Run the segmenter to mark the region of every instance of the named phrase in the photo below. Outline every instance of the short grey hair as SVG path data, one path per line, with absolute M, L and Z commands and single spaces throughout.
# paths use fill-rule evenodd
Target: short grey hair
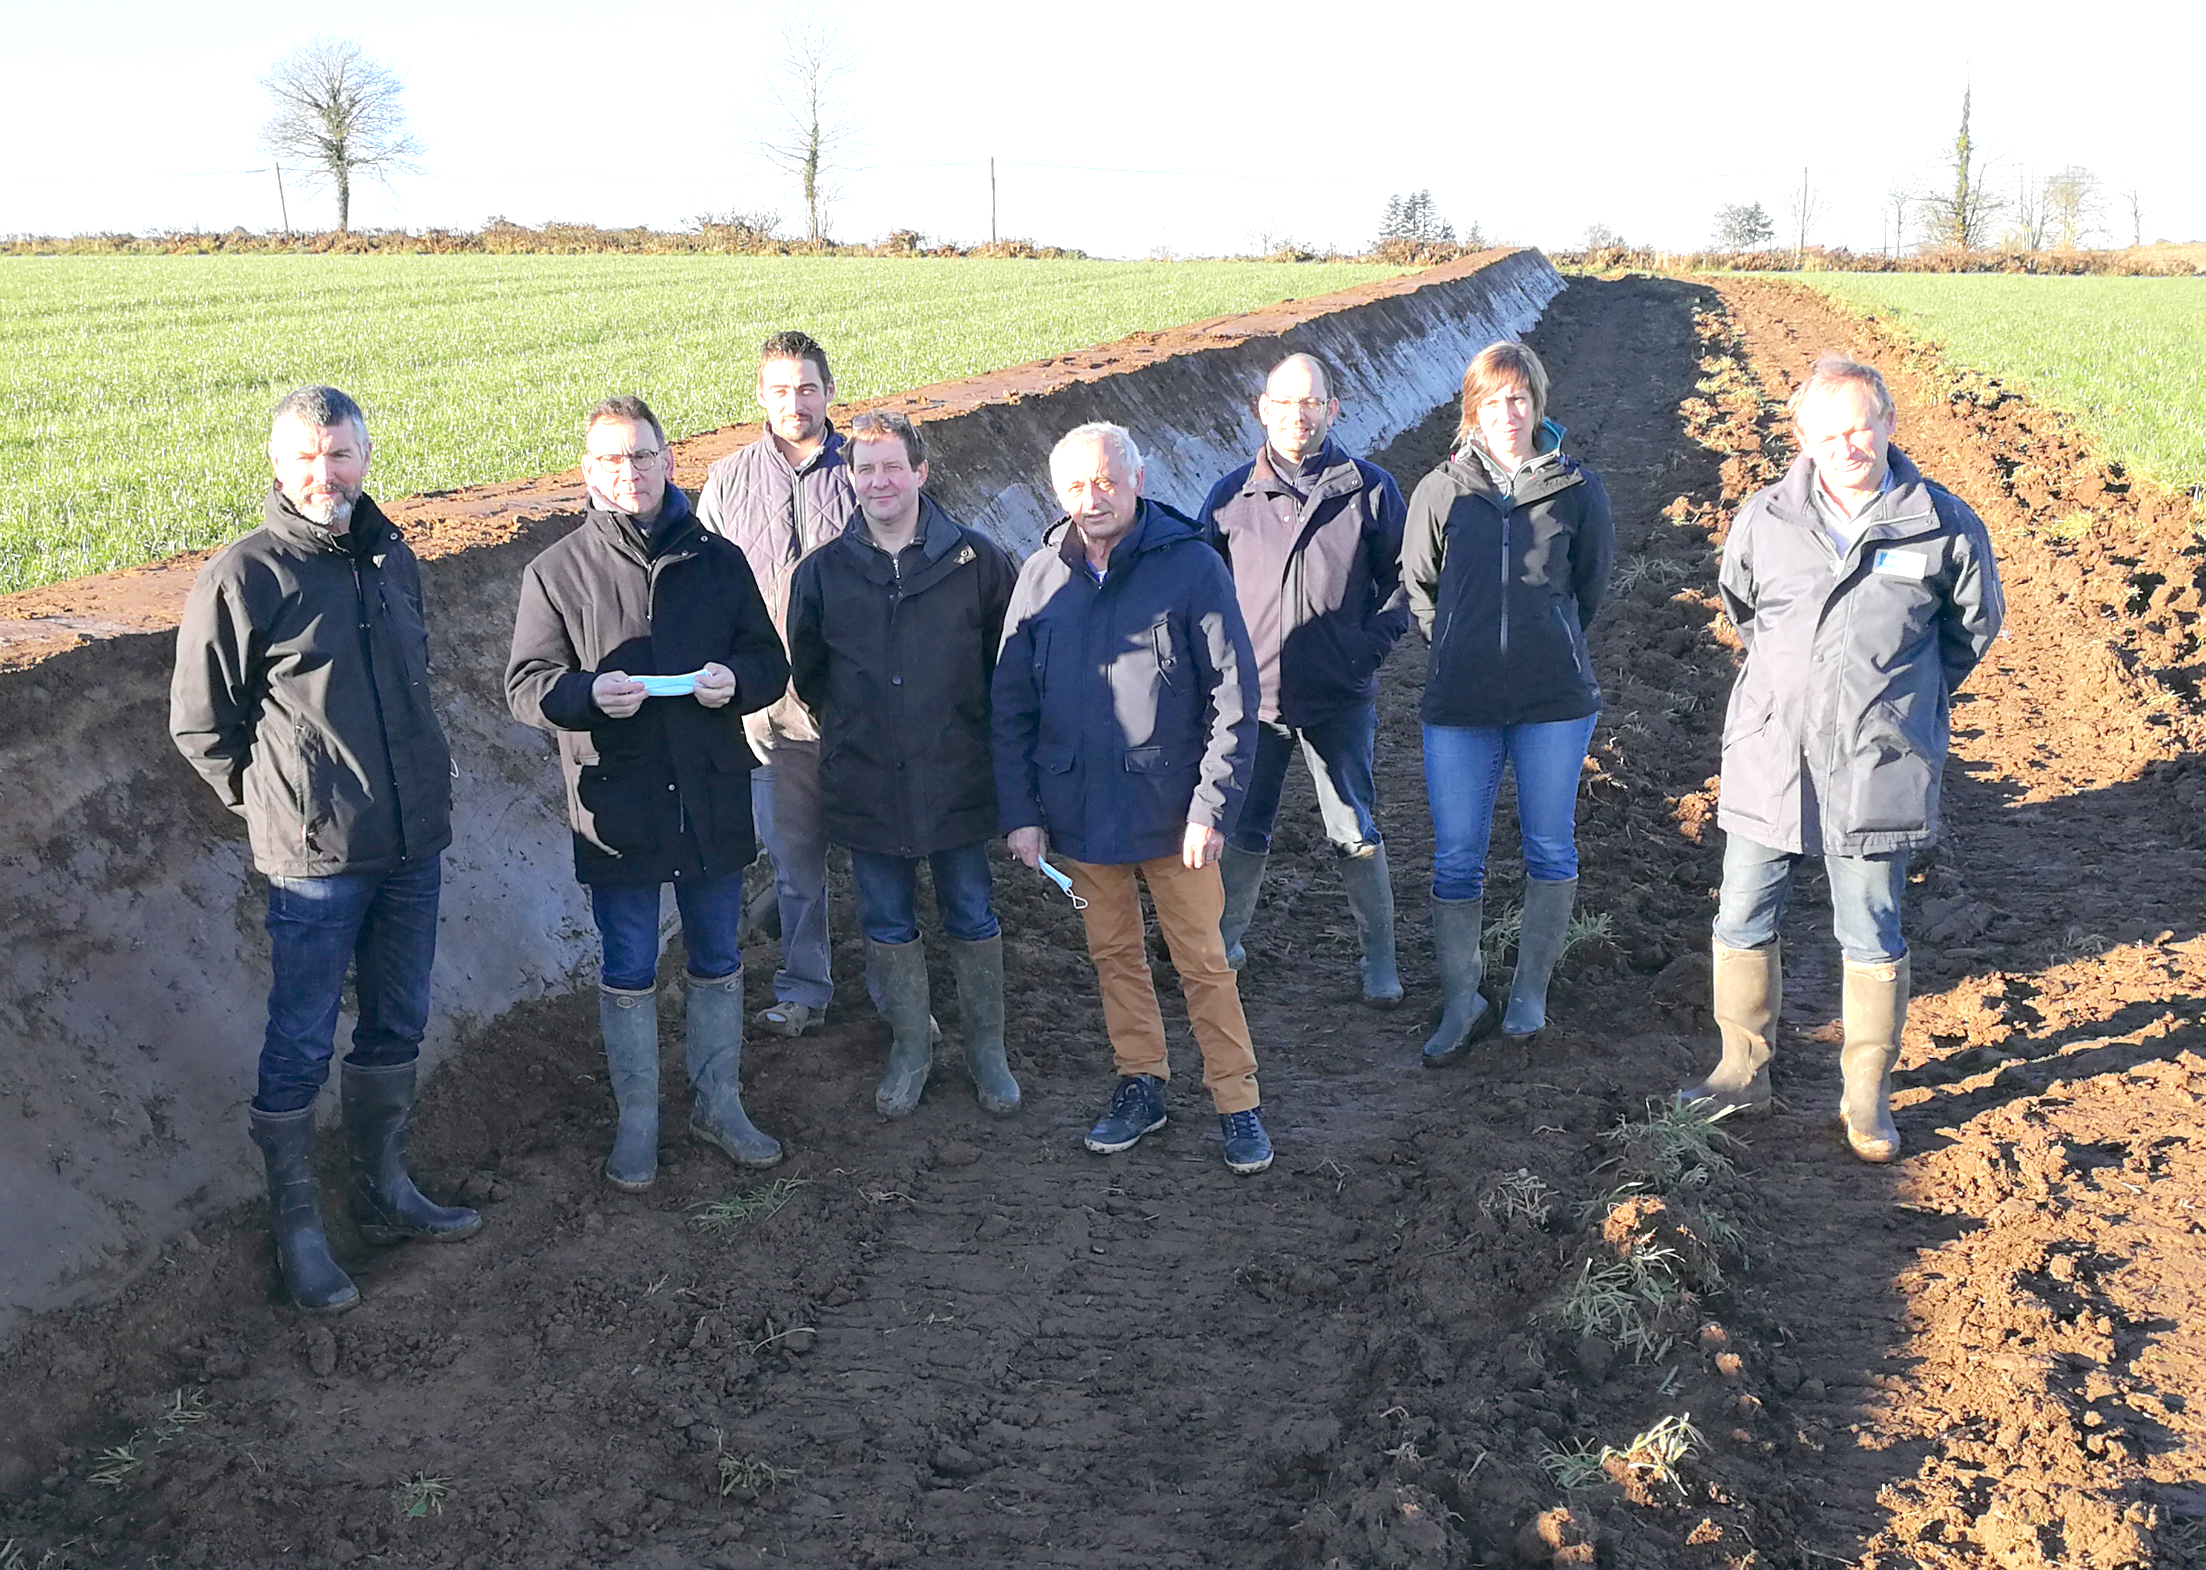
M 1143 469 L 1142 455 L 1132 436 L 1124 427 L 1109 422 L 1095 421 L 1082 424 L 1066 434 L 1052 449 L 1049 465 L 1053 477 L 1062 459 L 1071 450 L 1080 446 L 1107 448 L 1114 452 L 1130 473 L 1140 473 Z
M 1861 386 L 1871 392 L 1879 420 L 1892 424 L 1896 419 L 1896 405 L 1880 372 L 1837 351 L 1825 351 L 1815 358 L 1806 377 L 1787 403 L 1787 412 L 1797 421 L 1804 405 L 1815 393 L 1845 384 Z
M 1308 368 L 1325 398 L 1330 401 L 1334 396 L 1333 381 L 1330 371 L 1323 362 L 1313 355 L 1305 352 L 1298 352 L 1288 356 L 1276 365 L 1267 374 L 1265 388 L 1267 396 L 1270 379 L 1287 367 L 1298 364 Z
M 299 388 L 288 394 L 276 405 L 271 418 L 271 430 L 287 419 L 293 419 L 312 429 L 328 429 L 349 421 L 365 440 L 367 433 L 364 415 L 358 403 L 344 392 L 331 386 L 313 385 Z

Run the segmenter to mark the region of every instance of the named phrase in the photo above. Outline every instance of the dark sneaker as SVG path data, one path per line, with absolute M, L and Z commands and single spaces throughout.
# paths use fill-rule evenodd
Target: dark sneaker
M 1235 1174 L 1248 1175 L 1265 1170 L 1273 1163 L 1273 1148 L 1260 1119 L 1259 1111 L 1253 1108 L 1245 1111 L 1220 1115 L 1220 1122 L 1224 1138 L 1226 1164 Z
M 1086 1148 L 1092 1152 L 1110 1154 L 1128 1150 L 1145 1135 L 1163 1127 L 1167 1121 L 1164 1081 L 1152 1075 L 1122 1076 L 1109 1109 L 1085 1137 Z

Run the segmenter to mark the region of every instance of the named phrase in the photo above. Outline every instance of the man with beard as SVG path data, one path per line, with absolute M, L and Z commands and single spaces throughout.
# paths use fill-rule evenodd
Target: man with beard
M 766 430 L 756 441 L 712 464 L 696 512 L 705 528 L 732 541 L 746 557 L 777 630 L 785 632 L 790 580 L 799 559 L 841 533 L 857 506 L 841 435 L 826 417 L 835 389 L 825 350 L 805 332 L 792 330 L 775 333 L 762 344 L 757 396 L 766 413 Z M 773 865 L 778 890 L 782 962 L 773 980 L 775 1001 L 757 1016 L 761 1027 L 786 1036 L 804 1035 L 824 1019 L 832 994 L 818 730 L 793 690 L 745 721 L 746 732 L 762 765 L 752 776 L 754 823 Z
M 269 880 L 266 919 L 273 977 L 249 1126 L 264 1159 L 281 1276 L 294 1303 L 308 1313 L 339 1313 L 358 1303 L 358 1288 L 331 1255 L 321 1221 L 313 1171 L 313 1105 L 327 1078 L 345 978 L 355 977 L 358 1013 L 340 1087 L 352 1206 L 363 1235 L 374 1241 L 457 1240 L 480 1229 L 476 1211 L 434 1204 L 417 1190 L 405 1164 L 407 1127 L 430 1002 L 443 850 L 450 844 L 451 758 L 430 700 L 427 637 L 417 560 L 362 488 L 373 451 L 360 407 L 340 390 L 318 386 L 293 391 L 275 409 L 268 449 L 275 474 L 262 525 L 214 556 L 194 583 L 180 623 L 171 696 L 170 734 L 184 756 L 248 828 L 255 865 Z

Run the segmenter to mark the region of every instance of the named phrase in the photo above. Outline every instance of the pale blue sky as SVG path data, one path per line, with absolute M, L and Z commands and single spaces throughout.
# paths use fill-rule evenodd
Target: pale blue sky
M 1705 243 L 1717 206 L 1758 199 L 1779 221 L 1804 163 L 1827 211 L 1811 237 L 1871 249 L 1882 243 L 1888 187 L 1931 180 L 1954 131 L 1963 74 L 1975 81 L 1975 131 L 2001 185 L 2074 162 L 2093 168 L 2113 191 L 2142 191 L 2146 238 L 2206 238 L 2195 105 L 2206 28 L 2197 5 L 1924 3 L 1819 14 L 1799 5 L 1335 6 L 1136 0 L 1112 8 L 846 0 L 833 8 L 862 61 L 849 86 L 855 140 L 830 230 L 863 241 L 902 226 L 961 242 L 987 238 L 987 157 L 1000 158 L 1001 232 L 1112 255 L 1246 251 L 1263 233 L 1355 247 L 1374 232 L 1387 193 L 1428 187 L 1459 227 L 1476 218 L 1489 237 L 1563 247 L 1599 221 L 1635 240 L 1675 248 Z M 404 74 L 423 172 L 355 193 L 355 226 L 477 226 L 487 216 L 680 226 L 705 209 L 801 211 L 795 191 L 754 152 L 784 9 L 747 4 L 501 5 L 399 0 L 320 8 L 232 0 L 191 7 L 129 1 L 36 9 L 9 19 L 10 83 L 0 115 L 13 156 L 0 176 L 0 234 L 277 224 L 276 190 L 255 141 L 267 108 L 257 80 L 286 49 L 319 31 L 352 37 Z M 292 222 L 327 225 L 329 198 L 292 192 Z M 2128 208 L 2110 201 L 2110 223 L 2127 242 Z

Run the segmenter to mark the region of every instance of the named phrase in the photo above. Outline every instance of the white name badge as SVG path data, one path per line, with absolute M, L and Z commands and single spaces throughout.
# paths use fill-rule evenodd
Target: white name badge
M 1917 580 L 1925 579 L 1929 566 L 1928 557 L 1919 552 L 1899 550 L 1877 550 L 1873 563 L 1873 571 L 1877 574 Z

